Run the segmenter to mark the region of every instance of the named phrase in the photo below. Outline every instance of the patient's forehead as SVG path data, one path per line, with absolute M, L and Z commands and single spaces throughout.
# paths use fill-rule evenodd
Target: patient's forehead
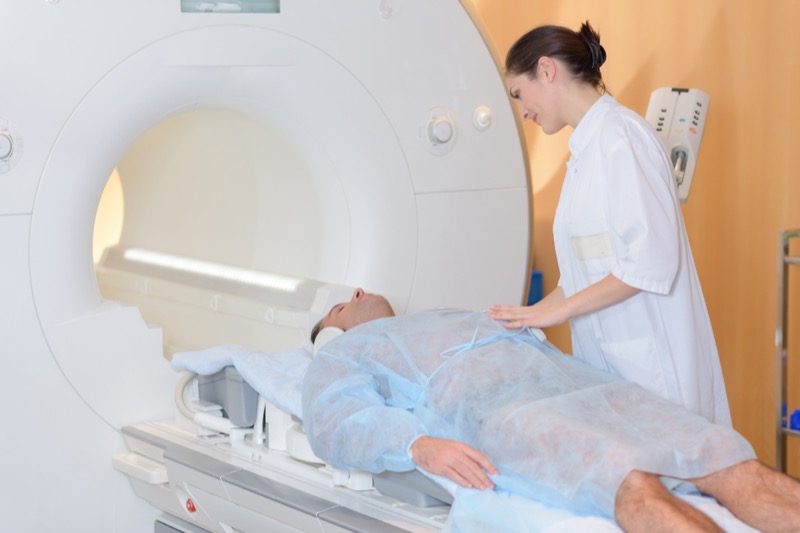
M 335 324 L 332 323 L 334 312 L 346 304 L 344 303 L 345 302 L 334 305 L 333 308 L 322 318 L 322 327 L 329 327 Z

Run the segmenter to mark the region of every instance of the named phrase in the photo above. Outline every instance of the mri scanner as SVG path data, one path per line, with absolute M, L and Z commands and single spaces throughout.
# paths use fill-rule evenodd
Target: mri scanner
M 283 350 L 303 344 L 311 324 L 358 285 L 386 295 L 400 313 L 447 305 L 480 309 L 492 303 L 522 302 L 529 270 L 530 202 L 525 158 L 514 113 L 493 56 L 464 5 L 455 0 L 307 0 L 199 2 L 188 0 L 34 0 L 4 3 L 0 25 L 5 45 L 0 61 L 0 291 L 5 296 L 0 329 L 7 378 L 2 388 L 5 421 L 0 509 L 5 531 L 201 531 L 244 531 L 221 518 L 195 524 L 173 479 L 151 479 L 152 491 L 168 491 L 174 501 L 160 507 L 135 495 L 128 477 L 113 468 L 111 457 L 129 450 L 124 438 L 136 433 L 146 445 L 181 440 L 183 462 L 193 457 L 207 471 L 233 465 L 245 481 L 224 489 L 242 498 L 219 512 L 276 521 L 264 530 L 320 530 L 371 529 L 377 521 L 405 529 L 436 528 L 437 520 L 378 504 L 312 484 L 306 492 L 339 514 L 328 521 L 296 511 L 247 508 L 255 486 L 270 485 L 292 502 L 299 489 L 255 455 L 203 456 L 201 440 L 136 429 L 138 424 L 173 419 L 176 376 L 167 360 L 173 352 L 232 342 L 260 350 Z M 121 230 L 95 266 L 92 252 L 95 217 L 111 175 L 119 176 Z M 279 525 L 281 513 L 294 513 L 294 526 Z

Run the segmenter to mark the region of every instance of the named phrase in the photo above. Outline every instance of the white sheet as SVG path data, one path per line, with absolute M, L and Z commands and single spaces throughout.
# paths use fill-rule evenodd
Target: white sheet
M 173 357 L 171 365 L 175 371 L 189 371 L 201 375 L 213 374 L 228 366 L 233 366 L 250 386 L 274 406 L 298 418 L 302 418 L 302 383 L 303 377 L 312 357 L 312 347 L 309 342 L 306 346 L 283 352 L 274 352 L 270 353 L 251 351 L 241 346 L 232 344 L 216 346 L 197 351 L 176 353 Z
M 458 513 L 451 513 L 443 531 L 450 533 L 481 533 L 492 530 L 513 531 L 521 533 L 623 533 L 622 529 L 612 520 L 596 516 L 577 515 L 567 510 L 549 507 L 541 503 L 508 493 L 459 488 L 453 506 L 459 506 Z M 758 533 L 758 531 L 740 521 L 712 498 L 695 493 L 691 494 L 675 494 L 680 498 L 706 514 L 722 529 L 728 533 Z M 489 508 L 498 520 L 490 525 L 481 523 L 487 514 L 481 508 Z M 452 517 L 458 517 L 458 522 L 453 522 Z

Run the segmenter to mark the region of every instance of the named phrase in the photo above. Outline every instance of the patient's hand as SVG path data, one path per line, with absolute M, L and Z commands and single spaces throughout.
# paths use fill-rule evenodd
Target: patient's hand
M 446 477 L 467 488 L 476 488 L 481 490 L 494 489 L 494 485 L 486 473 L 496 475 L 498 472 L 496 468 L 483 453 L 463 443 L 456 441 L 423 436 L 417 439 L 410 447 L 413 461 L 419 466 L 430 473 Z

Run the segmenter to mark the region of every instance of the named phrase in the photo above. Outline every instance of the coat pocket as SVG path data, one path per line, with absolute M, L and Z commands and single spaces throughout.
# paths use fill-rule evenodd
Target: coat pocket
M 669 397 L 665 382 L 662 368 L 658 359 L 658 355 L 654 339 L 650 336 L 626 341 L 610 342 L 600 342 L 600 348 L 611 371 L 631 382 L 635 382 L 647 390 L 665 398 Z

